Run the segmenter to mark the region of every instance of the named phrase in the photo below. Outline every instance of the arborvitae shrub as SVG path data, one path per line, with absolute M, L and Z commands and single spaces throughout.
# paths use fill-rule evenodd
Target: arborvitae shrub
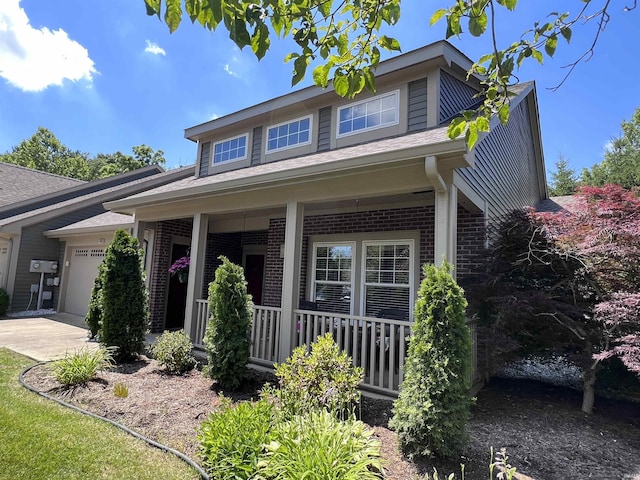
M 89 328 L 91 338 L 96 338 L 98 335 L 101 327 L 102 317 L 101 297 L 102 293 L 102 263 L 99 268 L 98 274 L 94 280 L 88 307 L 88 311 L 85 320 L 86 323 Z
M 250 350 L 249 330 L 251 323 L 253 307 L 250 296 L 247 292 L 247 286 L 242 267 L 234 264 L 225 257 L 219 256 L 222 263 L 216 271 L 214 280 L 209 286 L 209 301 L 210 317 L 204 339 L 208 358 L 208 366 L 205 371 L 211 378 L 215 379 L 222 388 L 232 390 L 238 388 L 248 375 L 248 365 Z
M 5 315 L 8 309 L 9 305 L 10 298 L 8 294 L 4 289 L 0 288 L 0 316 Z
M 145 335 L 148 329 L 148 321 L 149 315 L 147 303 L 147 295 L 143 275 L 141 253 L 138 240 L 123 230 L 118 230 L 115 234 L 114 239 L 107 248 L 102 268 L 102 324 L 99 335 L 101 344 L 118 347 L 114 355 L 118 362 L 134 358 L 143 350 Z
M 394 402 L 394 415 L 388 425 L 396 431 L 403 452 L 411 458 L 418 455 L 427 456 L 450 457 L 459 452 L 466 442 L 466 428 L 470 414 L 471 339 L 465 316 L 466 302 L 463 291 L 450 275 L 450 266 L 445 263 L 441 268 L 426 264 L 423 268 L 425 278 L 421 284 L 414 310 L 414 323 L 410 340 L 404 378 L 398 399 Z

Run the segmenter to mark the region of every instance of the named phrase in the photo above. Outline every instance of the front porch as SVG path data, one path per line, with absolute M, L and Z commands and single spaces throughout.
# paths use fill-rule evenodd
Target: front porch
M 363 389 L 387 396 L 396 396 L 403 379 L 404 364 L 408 348 L 408 340 L 411 330 L 411 322 L 399 320 L 367 317 L 297 309 L 292 312 L 296 322 L 296 331 L 294 337 L 294 346 L 309 345 L 319 336 L 330 332 L 338 345 L 352 357 L 353 364 L 364 369 Z M 250 363 L 260 367 L 272 368 L 280 359 L 281 308 L 258 306 L 254 306 L 251 332 Z M 209 317 L 208 300 L 196 300 L 197 306 L 193 337 L 194 347 L 201 350 L 205 350 L 204 337 Z M 477 322 L 472 320 L 468 322 L 472 339 L 472 361 L 471 384 L 475 385 L 481 382 L 481 374 L 478 367 L 477 332 Z

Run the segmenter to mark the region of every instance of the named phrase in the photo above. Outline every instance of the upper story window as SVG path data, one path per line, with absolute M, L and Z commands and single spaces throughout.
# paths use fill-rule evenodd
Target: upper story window
M 268 128 L 266 150 L 268 153 L 297 146 L 309 144 L 311 141 L 311 116 L 301 118 L 293 121 L 281 124 Z
M 240 160 L 247 158 L 247 134 L 241 136 L 221 141 L 214 144 L 213 159 L 213 164 L 216 165 L 229 161 Z
M 395 91 L 390 93 L 377 96 L 367 100 L 345 106 L 338 109 L 338 126 L 337 137 L 344 136 L 393 125 L 398 123 L 399 113 L 399 91 Z

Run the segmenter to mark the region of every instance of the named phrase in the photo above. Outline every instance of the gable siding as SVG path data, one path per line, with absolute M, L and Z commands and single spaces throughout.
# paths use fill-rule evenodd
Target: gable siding
M 331 131 L 332 110 L 331 106 L 319 109 L 319 117 L 318 124 L 319 122 L 318 134 L 317 151 L 325 151 L 330 149 Z
M 11 307 L 13 311 L 22 311 L 27 308 L 31 296 L 30 291 L 30 284 L 39 284 L 41 274 L 29 272 L 30 261 L 34 259 L 49 260 L 57 260 L 59 264 L 59 270 L 55 276 L 61 276 L 64 255 L 60 243 L 57 239 L 51 239 L 44 237 L 43 232 L 65 226 L 105 212 L 101 204 L 97 204 L 30 226 L 23 228 L 21 233 L 20 246 L 13 294 L 11 300 Z M 59 293 L 59 287 L 49 287 L 44 286 L 44 290 L 53 290 L 53 301 L 43 301 L 43 308 L 53 308 L 57 305 Z M 35 309 L 37 305 L 37 294 L 34 294 L 30 309 Z
M 261 163 L 262 139 L 263 129 L 262 125 L 253 129 L 253 138 L 251 156 L 251 165 L 257 165 Z
M 207 176 L 209 172 L 209 167 L 211 155 L 210 156 L 211 150 L 211 141 L 207 142 L 204 142 L 201 147 L 201 151 L 199 165 L 199 176 Z
M 495 217 L 516 209 L 536 204 L 541 198 L 538 179 L 532 132 L 528 119 L 529 115 L 526 99 L 512 111 L 509 122 L 506 126 L 499 124 L 476 146 L 476 159 L 474 167 L 457 170 L 478 192 L 483 192 L 489 203 L 489 218 Z
M 408 132 L 418 131 L 427 128 L 427 78 L 408 83 Z
M 440 105 L 439 114 L 440 122 L 446 122 L 461 111 L 469 108 L 479 101 L 474 96 L 477 92 L 476 90 L 464 82 L 452 76 L 444 71 L 440 72 Z

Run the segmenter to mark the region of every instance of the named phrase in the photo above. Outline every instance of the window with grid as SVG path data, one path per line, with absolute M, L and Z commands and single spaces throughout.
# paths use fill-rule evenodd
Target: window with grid
M 368 100 L 352 104 L 338 109 L 338 136 L 343 136 L 368 130 L 380 128 L 398 123 L 398 115 L 399 93 L 396 91 L 385 95 L 381 95 Z
M 235 138 L 225 140 L 214 144 L 213 157 L 213 164 L 215 165 L 229 161 L 245 159 L 247 156 L 247 135 L 243 135 Z
M 267 152 L 271 152 L 296 146 L 308 144 L 312 141 L 310 133 L 311 125 L 311 116 L 268 128 L 267 143 Z
M 365 270 L 364 287 L 364 315 L 374 317 L 389 317 L 389 312 L 393 312 L 395 319 L 409 319 L 411 306 L 411 290 L 410 286 L 412 246 L 410 242 L 391 243 L 387 242 L 365 242 L 364 247 L 364 266 Z M 400 316 L 404 318 L 396 318 Z
M 353 258 L 354 248 L 353 244 L 314 244 L 314 266 L 313 299 L 321 311 L 347 314 L 351 313 L 352 297 L 351 293 L 353 273 Z

